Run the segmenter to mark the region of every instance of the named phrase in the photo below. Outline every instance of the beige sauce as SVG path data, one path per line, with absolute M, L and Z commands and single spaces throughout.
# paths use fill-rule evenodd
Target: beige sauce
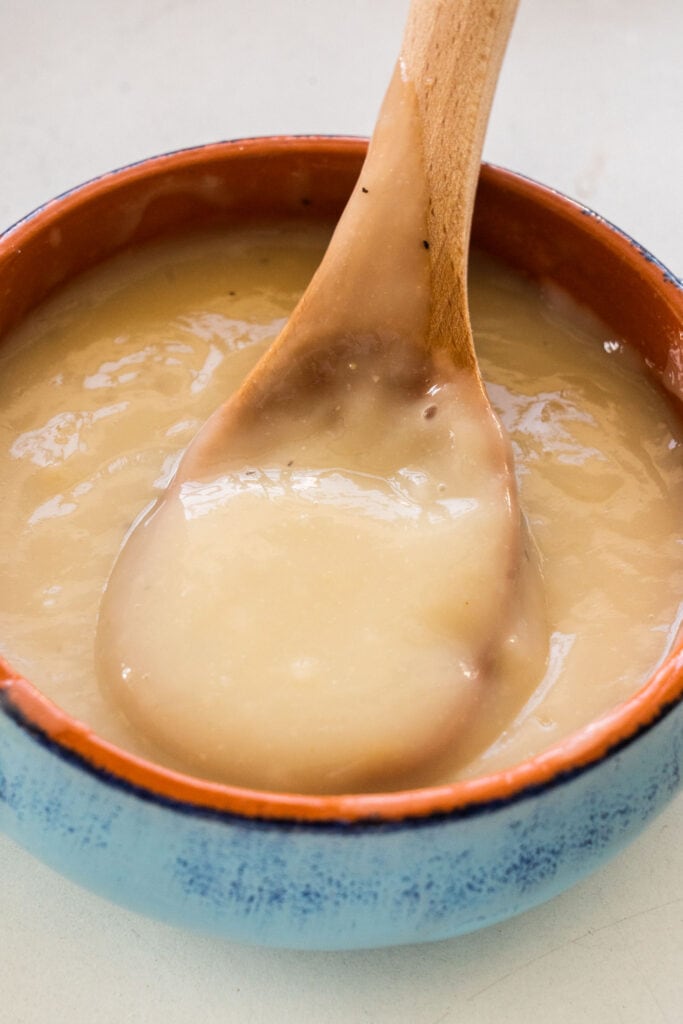
M 170 677 L 165 693 L 146 692 L 142 663 L 131 699 L 122 688 L 112 703 L 100 691 L 95 678 L 94 641 L 101 594 L 129 524 L 166 487 L 179 453 L 211 410 L 233 390 L 281 326 L 325 246 L 322 234 L 267 232 L 192 240 L 118 259 L 44 307 L 4 346 L 0 358 L 3 399 L 0 476 L 6 498 L 0 507 L 0 649 L 50 697 L 113 742 L 171 765 L 238 782 L 284 786 L 277 765 L 305 746 L 307 788 L 320 791 L 362 786 L 418 784 L 485 772 L 535 753 L 633 692 L 665 652 L 675 627 L 683 578 L 678 515 L 683 489 L 678 427 L 664 399 L 619 344 L 592 325 L 573 324 L 554 303 L 542 305 L 533 290 L 493 267 L 475 267 L 471 284 L 477 347 L 492 399 L 516 447 L 522 501 L 541 553 L 552 639 L 546 670 L 527 666 L 526 637 L 508 628 L 496 671 L 483 689 L 467 686 L 469 668 L 479 672 L 481 653 L 466 647 L 469 617 L 478 611 L 454 599 L 450 577 L 474 551 L 465 529 L 460 547 L 443 540 L 464 507 L 448 473 L 429 459 L 447 433 L 464 429 L 464 413 L 439 394 L 434 416 L 421 395 L 398 412 L 359 400 L 351 433 L 330 426 L 323 451 L 319 434 L 302 437 L 267 466 L 256 460 L 187 488 L 150 551 L 156 584 L 172 599 L 166 618 L 160 678 Z M 179 534 L 205 549 L 233 530 L 235 514 L 250 538 L 200 588 L 197 622 L 204 665 L 215 661 L 212 687 L 195 678 L 197 641 L 189 642 L 183 587 L 197 586 L 195 557 L 182 566 L 167 556 Z M 327 657 L 341 630 L 367 651 L 384 675 L 374 706 L 367 708 L 367 678 L 350 670 L 351 701 L 337 698 Z M 272 557 L 283 505 L 300 520 L 278 557 L 287 586 L 274 587 Z M 397 465 L 390 444 L 366 459 L 367 442 L 389 420 L 400 450 L 415 449 Z M 219 686 L 228 649 L 231 677 L 250 681 L 249 699 L 236 713 L 236 690 Z M 405 728 L 434 759 L 406 765 Z M 305 736 L 289 727 L 293 699 L 313 715 Z M 239 576 L 253 582 L 250 610 L 230 582 Z M 223 634 L 216 602 L 205 603 L 211 593 L 232 610 Z M 344 751 L 343 717 L 355 715 L 353 744 Z M 270 654 L 271 681 L 258 674 L 262 650 Z M 315 556 L 302 573 L 302 553 L 312 538 Z M 314 629 L 302 631 L 302 609 L 309 607 Z M 145 730 L 134 730 L 120 713 L 119 703 Z M 406 653 L 406 642 L 419 652 L 418 673 Z M 464 666 L 454 696 L 452 664 Z M 108 651 L 125 668 L 128 652 Z M 386 546 L 398 548 L 392 565 L 385 559 Z M 310 783 L 311 766 L 319 765 L 320 780 Z M 133 634 L 129 650 L 143 649 Z M 325 575 L 315 574 L 325 554 Z

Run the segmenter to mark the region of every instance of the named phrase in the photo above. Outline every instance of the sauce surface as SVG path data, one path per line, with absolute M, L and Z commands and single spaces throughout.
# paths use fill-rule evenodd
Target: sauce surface
M 57 703 L 111 741 L 146 757 L 212 777 L 224 777 L 203 753 L 162 752 L 150 736 L 135 730 L 96 684 L 95 641 L 99 603 L 109 572 L 129 526 L 168 483 L 179 454 L 206 417 L 236 386 L 279 330 L 325 248 L 325 232 L 290 229 L 209 236 L 155 246 L 96 270 L 39 310 L 0 350 L 4 413 L 0 429 L 0 479 L 11 500 L 0 505 L 0 647 L 7 658 Z M 535 290 L 499 269 L 475 262 L 471 276 L 471 306 L 478 352 L 491 399 L 514 444 L 522 502 L 540 552 L 552 644 L 546 667 L 538 669 L 515 652 L 525 639 L 512 635 L 495 682 L 481 694 L 463 736 L 448 732 L 440 759 L 428 770 L 396 777 L 395 785 L 432 783 L 493 770 L 537 752 L 634 692 L 667 650 L 677 626 L 683 570 L 678 511 L 683 491 L 679 425 L 662 394 L 645 379 L 635 358 L 603 329 L 566 312 L 557 296 L 541 299 Z M 313 473 L 296 451 L 285 490 L 314 521 L 321 494 L 344 504 L 374 503 L 372 514 L 353 519 L 366 533 L 362 546 L 373 552 L 373 531 L 384 528 L 384 514 L 409 516 L 419 490 L 421 506 L 443 511 L 438 473 L 426 483 L 372 470 L 363 480 L 337 473 L 333 463 Z M 365 592 L 364 601 L 386 604 L 385 618 L 416 630 L 416 592 L 406 596 L 392 577 Z M 322 616 L 319 647 L 311 654 L 289 645 L 291 634 L 275 637 L 305 689 L 326 648 Z M 422 586 L 421 601 L 433 593 L 435 574 L 442 594 L 448 567 L 436 522 L 427 542 L 433 571 Z M 358 615 L 354 630 L 364 621 L 355 572 L 339 573 L 329 597 Z M 260 475 L 239 481 L 245 518 L 251 518 L 251 488 L 281 488 L 282 478 L 261 469 Z M 217 490 L 185 495 L 195 512 L 236 482 L 214 480 Z M 431 650 L 436 675 L 453 655 L 452 635 Z M 384 414 L 379 408 L 360 420 L 357 438 L 374 433 Z M 425 426 L 448 423 L 447 418 L 425 418 L 423 402 L 405 415 Z M 389 664 L 390 674 L 404 670 L 399 658 Z M 264 586 L 269 575 L 265 556 L 260 569 Z M 254 546 L 263 546 L 263 531 L 255 529 Z M 264 638 L 254 621 L 255 645 Z

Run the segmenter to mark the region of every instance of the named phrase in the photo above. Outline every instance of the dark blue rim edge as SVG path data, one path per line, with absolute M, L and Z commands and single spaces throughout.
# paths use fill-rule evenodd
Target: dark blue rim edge
M 93 763 L 83 755 L 63 746 L 50 737 L 15 706 L 7 690 L 0 690 L 0 711 L 38 742 L 46 750 L 108 785 L 146 802 L 198 818 L 221 821 L 226 824 L 313 832 L 327 831 L 347 833 L 366 829 L 389 831 L 426 826 L 445 821 L 453 821 L 486 815 L 540 795 L 549 790 L 563 785 L 597 768 L 629 747 L 674 712 L 683 702 L 683 698 L 678 698 L 662 706 L 655 717 L 628 737 L 617 742 L 598 758 L 583 765 L 568 769 L 541 783 L 530 785 L 509 796 L 481 802 L 475 802 L 447 811 L 438 810 L 430 813 L 410 815 L 388 820 L 374 814 L 347 820 L 340 817 L 327 820 L 311 820 L 276 814 L 241 814 L 235 811 L 211 807 L 175 799 L 134 783 Z

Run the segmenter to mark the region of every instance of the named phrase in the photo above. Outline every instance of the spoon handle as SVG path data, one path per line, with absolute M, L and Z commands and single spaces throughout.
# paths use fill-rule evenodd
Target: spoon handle
M 414 88 L 421 127 L 424 163 L 430 200 L 427 220 L 431 268 L 431 311 L 429 333 L 430 347 L 451 343 L 461 364 L 474 358 L 467 304 L 467 265 L 471 220 L 487 121 L 503 56 L 519 0 L 413 0 L 408 16 L 400 60 L 401 74 Z
M 456 367 L 477 382 L 484 411 L 491 414 L 476 360 L 467 304 L 467 263 L 471 218 L 486 122 L 517 0 L 413 0 L 401 56 L 384 100 L 361 174 L 320 266 L 282 331 L 236 392 L 209 420 L 187 451 L 176 473 L 176 483 L 208 473 L 210 467 L 224 465 L 241 425 L 263 424 L 271 414 L 278 423 L 293 421 L 322 390 L 351 386 L 345 375 L 357 369 L 359 358 L 392 394 L 404 393 Z

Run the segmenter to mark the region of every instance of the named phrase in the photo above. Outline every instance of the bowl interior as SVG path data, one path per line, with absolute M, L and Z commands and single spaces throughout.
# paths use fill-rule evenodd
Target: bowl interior
M 333 221 L 340 213 L 360 171 L 366 148 L 364 140 L 284 137 L 219 144 L 159 157 L 105 176 L 48 203 L 0 238 L 0 337 L 51 292 L 79 273 L 121 250 L 166 235 L 207 226 L 299 218 Z M 324 821 L 381 818 L 385 820 L 457 811 L 514 796 L 531 787 L 543 786 L 604 756 L 656 721 L 683 694 L 683 655 L 675 652 L 639 692 L 601 719 L 530 761 L 494 775 L 426 789 L 395 793 L 321 797 L 264 793 L 208 782 L 165 769 L 117 749 L 56 708 L 6 664 L 0 661 L 0 700 L 7 712 L 89 769 L 168 799 L 242 815 Z M 680 344 L 683 333 L 683 294 L 679 282 L 635 243 L 594 214 L 547 188 L 500 169 L 483 167 L 473 222 L 472 244 L 529 276 L 554 281 L 640 351 L 678 403 L 683 392 Z

